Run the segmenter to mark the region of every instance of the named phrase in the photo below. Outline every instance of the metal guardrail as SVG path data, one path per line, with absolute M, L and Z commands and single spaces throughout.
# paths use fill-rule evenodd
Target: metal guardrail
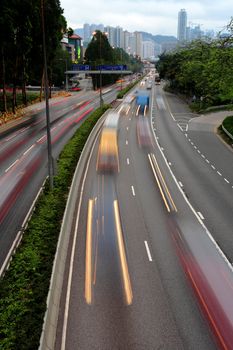
M 75 171 L 70 189 L 59 237 L 56 253 L 53 265 L 52 275 L 51 275 L 49 292 L 47 298 L 47 309 L 44 317 L 44 321 L 40 341 L 39 350 L 53 350 L 55 345 L 57 327 L 59 312 L 62 288 L 64 277 L 65 267 L 69 244 L 72 231 L 72 224 L 76 207 L 77 192 L 79 193 L 84 168 L 85 168 L 87 157 L 90 154 L 92 146 L 105 118 L 105 115 L 110 111 L 108 110 L 103 115 L 92 130 L 82 152 Z
M 223 125 L 222 123 L 222 128 L 224 132 L 225 132 L 227 136 L 231 138 L 233 141 L 233 136 Z

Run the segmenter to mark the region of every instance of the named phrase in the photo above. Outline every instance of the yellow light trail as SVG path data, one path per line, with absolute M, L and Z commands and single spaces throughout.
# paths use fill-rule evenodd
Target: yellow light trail
M 154 154 L 152 155 L 154 160 L 159 173 L 163 183 L 168 196 L 175 211 L 177 212 L 177 209 L 170 193 L 167 186 L 163 176 L 161 172 L 158 164 Z
M 87 227 L 86 240 L 86 249 L 85 270 L 85 296 L 86 302 L 87 304 L 91 304 L 92 300 L 92 285 L 91 287 L 92 281 L 92 227 L 93 207 L 93 201 L 94 200 L 90 199 L 88 205 Z
M 117 200 L 114 200 L 113 205 L 114 203 L 114 210 L 116 226 L 117 238 L 119 252 L 122 271 L 123 281 L 127 305 L 133 304 L 132 303 L 133 296 L 132 289 L 130 279 L 127 262 L 124 244 L 122 232 L 121 227 L 119 211 L 118 204 Z
M 170 212 L 170 208 L 165 197 L 163 190 L 159 181 L 158 177 L 154 168 L 153 162 L 152 162 L 150 154 L 148 154 L 148 156 L 152 169 L 153 172 L 157 183 L 162 197 L 168 212 Z

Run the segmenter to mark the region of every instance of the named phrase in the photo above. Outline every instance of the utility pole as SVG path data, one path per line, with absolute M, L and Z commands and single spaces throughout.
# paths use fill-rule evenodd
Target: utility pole
M 65 75 L 66 87 L 66 92 L 68 92 L 68 79 L 67 66 L 67 59 L 65 59 L 66 67 L 66 75 L 65 73 L 66 77 Z
M 50 189 L 53 189 L 53 161 L 52 154 L 51 139 L 50 124 L 49 103 L 49 88 L 48 84 L 47 63 L 46 50 L 45 31 L 44 10 L 44 0 L 41 0 L 41 10 L 42 26 L 43 46 L 44 67 L 44 85 L 45 93 L 46 111 L 46 115 L 47 135 L 47 141 L 48 161 L 48 173 L 49 177 Z
M 122 50 L 123 50 L 121 47 L 121 91 L 122 89 L 122 68 L 123 64 L 122 59 Z
M 62 59 L 64 58 L 62 58 L 57 59 L 60 61 L 65 61 L 65 70 L 66 68 L 65 77 L 65 88 L 67 93 L 68 91 L 68 78 L 67 69 L 68 69 L 67 66 L 68 68 L 67 62 L 67 58 Z
M 101 64 L 102 62 L 101 47 L 101 37 L 102 33 L 100 32 L 99 31 L 100 36 L 99 47 L 100 63 L 100 90 L 99 88 L 100 96 L 100 108 L 102 108 L 103 104 L 102 89 L 102 68 Z

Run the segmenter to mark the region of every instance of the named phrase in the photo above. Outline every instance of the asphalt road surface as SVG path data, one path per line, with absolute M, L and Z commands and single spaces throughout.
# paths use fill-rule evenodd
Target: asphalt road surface
M 171 95 L 164 93 L 159 85 L 152 89 L 151 102 L 151 110 L 144 118 L 152 119 L 153 137 L 143 138 L 144 130 L 137 114 L 137 106 L 133 103 L 127 113 L 120 113 L 118 143 L 120 172 L 112 174 L 97 172 L 98 144 L 97 140 L 86 170 L 83 195 L 77 194 L 77 205 L 80 209 L 75 216 L 73 232 L 64 280 L 55 349 L 214 349 L 220 347 L 231 348 L 232 340 L 232 326 L 228 323 L 232 318 L 232 268 L 224 253 L 229 257 L 232 253 L 231 244 L 230 221 L 232 209 L 230 178 L 228 184 L 211 166 L 213 161 L 218 170 L 218 152 L 223 152 L 222 158 L 229 162 L 231 154 L 212 131 L 193 130 L 190 120 L 194 117 L 183 103 Z M 208 146 L 209 139 L 213 141 L 214 145 Z M 191 138 L 195 141 L 196 149 L 192 144 Z M 220 225 L 222 232 L 217 232 Z M 74 256 L 70 255 L 73 248 Z

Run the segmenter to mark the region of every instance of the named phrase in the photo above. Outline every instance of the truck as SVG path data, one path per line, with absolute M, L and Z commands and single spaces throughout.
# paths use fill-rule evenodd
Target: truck
M 144 93 L 145 94 L 138 94 L 136 98 L 136 104 L 142 106 L 149 106 L 149 95 Z
M 149 94 L 145 93 L 139 93 L 136 98 L 136 103 L 138 106 L 138 113 L 142 112 L 145 116 L 147 110 L 149 107 Z

